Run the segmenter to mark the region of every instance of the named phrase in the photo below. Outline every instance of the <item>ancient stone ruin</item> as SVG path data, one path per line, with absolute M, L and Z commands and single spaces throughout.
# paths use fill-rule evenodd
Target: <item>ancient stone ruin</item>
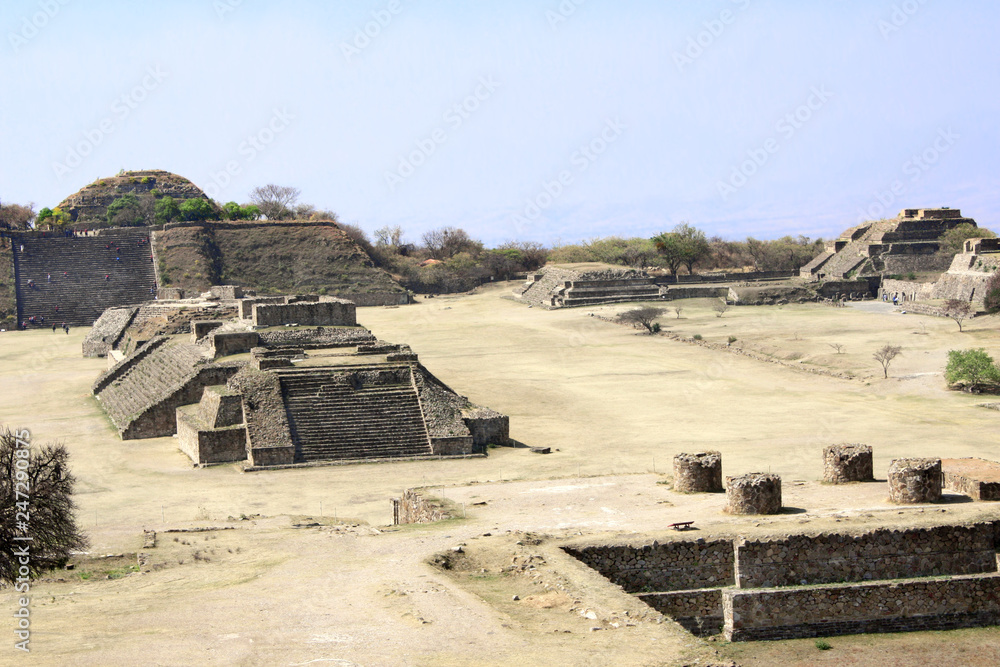
M 693 453 L 683 453 L 676 455 L 673 460 L 674 491 L 686 493 L 705 492 L 722 492 L 722 462 L 721 453 L 717 451 Z
M 767 473 L 750 473 L 739 476 L 726 476 L 726 495 L 727 501 L 725 512 L 732 514 L 776 514 L 781 512 L 781 479 L 778 475 Z
M 864 633 L 947 629 L 1000 624 L 1000 574 L 997 567 L 1000 544 L 1000 521 L 904 529 L 879 529 L 858 533 L 827 533 L 784 536 L 704 540 L 669 539 L 638 544 L 570 545 L 563 550 L 695 634 L 723 634 L 728 641 L 765 640 Z
M 873 468 L 872 447 L 866 445 L 856 444 L 846 444 L 842 445 L 832 445 L 824 448 L 824 471 L 823 482 L 837 484 L 874 481 Z
M 941 499 L 943 478 L 941 459 L 931 458 L 904 458 L 892 460 L 888 473 L 889 498 L 891 502 L 899 504 L 916 504 L 937 502 Z
M 231 318 L 184 319 L 189 332 L 180 334 L 173 318 L 185 310 L 161 306 L 166 315 L 136 324 L 141 308 L 108 311 L 85 344 L 85 352 L 108 354 L 111 367 L 94 383 L 93 392 L 124 440 L 178 434 L 180 448 L 200 465 L 246 460 L 249 468 L 340 461 L 455 456 L 485 453 L 488 444 L 506 444 L 509 438 L 508 417 L 460 397 L 425 368 L 409 347 L 380 341 L 356 322 L 354 304 L 341 299 L 307 295 L 300 297 L 280 297 L 277 303 L 262 303 L 250 297 L 224 309 Z M 223 312 L 221 305 L 201 312 Z
M 964 458 L 960 459 L 942 459 L 941 463 L 943 478 L 943 485 L 947 488 L 969 496 L 976 501 L 993 501 L 1000 500 L 1000 464 L 977 458 Z

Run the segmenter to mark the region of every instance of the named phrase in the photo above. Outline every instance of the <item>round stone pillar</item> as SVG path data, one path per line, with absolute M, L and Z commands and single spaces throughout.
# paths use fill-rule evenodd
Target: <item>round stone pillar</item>
M 873 480 L 873 465 L 872 448 L 866 445 L 854 444 L 830 445 L 824 449 L 824 482 L 835 484 L 841 484 L 851 482 L 864 482 Z
M 731 476 L 726 478 L 726 487 L 727 503 L 725 511 L 731 514 L 775 514 L 781 511 L 781 481 L 780 476 L 768 473 L 749 473 L 741 476 Z
M 890 501 L 899 504 L 915 504 L 936 502 L 940 500 L 942 493 L 942 472 L 941 459 L 935 458 L 906 458 L 904 459 L 895 459 L 891 462 L 888 473 L 888 481 L 890 497 Z
M 693 453 L 680 453 L 673 458 L 674 491 L 687 493 L 700 492 L 723 492 L 721 452 L 716 451 Z

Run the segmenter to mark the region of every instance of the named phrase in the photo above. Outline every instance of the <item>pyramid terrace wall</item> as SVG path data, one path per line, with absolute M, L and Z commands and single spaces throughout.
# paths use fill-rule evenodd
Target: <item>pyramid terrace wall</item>
M 656 542 L 639 546 L 623 545 L 564 547 L 565 551 L 604 576 L 630 593 L 676 591 L 734 585 L 734 553 L 732 539 L 711 540 Z
M 356 307 L 352 302 L 340 299 L 332 300 L 313 303 L 266 304 L 254 304 L 253 309 L 252 320 L 254 325 L 264 327 L 281 325 L 287 323 L 295 323 L 306 326 L 357 326 Z

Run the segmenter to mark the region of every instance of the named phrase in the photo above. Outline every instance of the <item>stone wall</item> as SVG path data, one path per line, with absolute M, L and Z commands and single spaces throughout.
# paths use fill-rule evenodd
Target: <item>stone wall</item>
M 279 330 L 258 332 L 260 344 L 267 347 L 293 346 L 305 349 L 311 349 L 327 347 L 340 347 L 351 346 L 373 342 L 377 340 L 371 332 L 363 327 L 350 328 L 322 327 L 312 328 Z
M 221 320 L 193 320 L 190 322 L 191 330 L 192 342 L 198 342 L 212 331 L 222 326 L 226 323 Z
M 974 458 L 942 459 L 943 486 L 969 496 L 975 501 L 991 501 L 1000 500 L 1000 463 Z
M 465 411 L 463 415 L 463 420 L 472 437 L 473 451 L 485 452 L 489 445 L 502 446 L 508 444 L 510 440 L 509 431 L 509 417 L 487 408 L 479 407 Z
M 209 291 L 212 296 L 216 298 L 230 300 L 243 298 L 243 291 L 241 287 L 237 285 L 216 285 L 210 287 Z
M 908 301 L 920 301 L 932 298 L 935 283 L 910 281 L 891 279 L 884 279 L 879 292 L 879 297 L 887 301 L 892 301 L 894 296 L 901 302 Z
M 723 591 L 724 633 L 728 641 L 766 640 L 850 634 L 948 629 L 1000 624 L 1000 575 L 972 576 L 857 584 L 841 586 L 812 586 L 783 589 L 744 590 L 732 589 Z
M 597 571 L 628 592 L 663 592 L 728 586 L 734 584 L 734 551 L 732 541 L 728 539 L 711 540 L 656 542 L 640 546 L 622 545 L 563 547 L 566 552 Z
M 657 611 L 669 617 L 694 635 L 708 635 L 717 634 L 723 630 L 724 620 L 722 598 L 723 588 L 707 588 L 694 590 L 637 594 L 638 598 Z
M 358 307 L 370 307 L 400 305 L 407 305 L 411 300 L 409 293 L 375 292 L 372 293 L 339 293 L 333 296 L 338 298 L 351 301 Z
M 467 455 L 473 453 L 473 440 L 471 436 L 458 436 L 454 437 L 430 437 L 431 454 L 439 456 L 456 456 Z
M 961 526 L 947 526 L 903 530 L 881 529 L 857 535 L 841 534 L 795 535 L 780 539 L 753 539 L 739 538 L 735 540 L 736 586 L 742 588 L 788 586 L 846 581 L 858 581 L 947 574 L 951 575 L 993 572 L 997 570 L 997 524 L 992 522 Z
M 781 479 L 778 475 L 766 473 L 750 473 L 739 476 L 727 476 L 726 481 L 726 491 L 727 503 L 724 511 L 731 514 L 778 514 L 781 510 Z
M 259 334 L 256 332 L 226 332 L 210 335 L 211 342 L 213 346 L 215 357 L 222 357 L 235 354 L 248 352 L 259 344 Z
M 416 489 L 406 489 L 399 499 L 392 499 L 393 509 L 393 525 L 420 523 L 430 523 L 453 518 L 453 514 L 450 505 L 440 499 L 426 496 L 420 491 Z
M 313 303 L 265 304 L 254 304 L 252 319 L 254 325 L 263 327 L 294 323 L 305 326 L 356 326 L 356 308 L 352 302 L 338 299 Z
M 176 413 L 178 444 L 180 449 L 199 465 L 241 461 L 247 459 L 246 429 L 242 424 L 217 428 L 209 428 L 200 418 L 200 404 L 178 407 Z

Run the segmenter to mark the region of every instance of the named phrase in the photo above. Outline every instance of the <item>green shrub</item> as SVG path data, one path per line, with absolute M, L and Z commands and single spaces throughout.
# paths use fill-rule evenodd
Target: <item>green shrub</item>
M 963 350 L 951 350 L 948 354 L 948 360 L 945 371 L 945 378 L 950 386 L 962 386 L 971 391 L 980 390 L 984 388 L 1000 386 L 1000 372 L 991 356 L 982 348 Z
M 736 336 L 729 335 L 728 340 L 728 344 L 731 345 L 737 341 L 738 340 Z
M 815 644 L 816 648 L 822 651 L 828 650 L 832 648 L 831 644 L 824 640 L 816 640 Z
M 906 274 L 906 279 L 912 281 L 916 279 L 916 275 L 915 273 L 911 271 Z
M 694 340 L 703 340 L 703 338 L 701 334 L 696 334 L 692 336 Z

